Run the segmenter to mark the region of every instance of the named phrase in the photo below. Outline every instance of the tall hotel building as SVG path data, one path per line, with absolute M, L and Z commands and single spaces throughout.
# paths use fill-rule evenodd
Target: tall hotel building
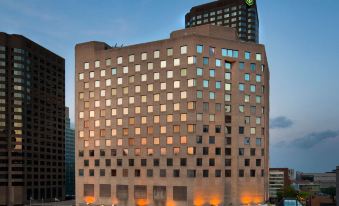
M 77 206 L 91 203 L 95 205 L 142 206 L 162 206 L 245 205 L 263 203 L 268 197 L 268 180 L 269 73 L 264 45 L 240 41 L 235 29 L 210 25 L 205 25 L 173 32 L 169 39 L 118 48 L 112 47 L 102 42 L 89 42 L 76 45 L 76 184 Z
M 20 35 L 0 33 L 0 206 L 24 205 L 32 201 L 47 201 L 55 198 L 64 199 L 64 169 L 65 101 L 64 91 L 65 87 L 65 73 L 64 59 L 24 37 Z
M 259 24 L 257 8 L 255 1 L 256 0 L 252 0 L 253 5 L 248 5 L 245 0 L 218 0 L 205 4 L 193 7 L 186 15 L 185 18 L 186 28 L 188 28 L 206 24 L 218 25 L 227 27 L 231 27 L 236 29 L 239 35 L 239 40 L 254 42 L 259 43 Z

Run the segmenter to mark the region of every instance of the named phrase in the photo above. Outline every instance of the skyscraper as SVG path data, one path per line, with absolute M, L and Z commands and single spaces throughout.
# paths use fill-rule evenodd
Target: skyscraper
M 65 64 L 64 59 L 21 35 L 0 33 L 0 205 L 22 205 L 32 200 L 47 200 L 56 198 L 63 199 L 64 195 L 64 167 L 65 103 L 64 91 L 65 87 Z
M 204 25 L 173 32 L 169 39 L 118 48 L 112 47 L 102 42 L 90 42 L 78 44 L 75 49 L 76 59 L 76 181 L 77 206 L 89 203 L 109 205 L 174 205 L 178 206 L 197 205 L 229 205 L 256 204 L 264 202 L 268 198 L 269 100 L 269 72 L 264 45 L 240 41 L 235 29 L 210 25 Z
M 66 107 L 65 112 L 65 162 L 65 190 L 65 194 L 67 198 L 72 198 L 75 194 L 75 136 L 74 129 L 71 128 L 70 120 L 69 115 L 69 109 L 70 108 Z
M 205 4 L 193 7 L 186 15 L 185 20 L 186 29 L 187 28 L 193 27 L 206 24 L 218 25 L 227 27 L 231 27 L 236 29 L 240 40 L 254 42 L 259 43 L 259 25 L 258 14 L 256 4 L 254 0 L 253 1 L 254 4 L 247 4 L 245 0 L 218 0 Z

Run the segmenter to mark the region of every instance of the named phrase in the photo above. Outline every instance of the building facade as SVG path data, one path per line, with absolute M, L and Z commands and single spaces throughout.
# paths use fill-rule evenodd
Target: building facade
M 64 74 L 64 59 L 22 36 L 13 34 L 0 33 L 0 205 L 22 205 L 30 201 L 47 200 L 56 198 L 63 199 L 64 195 L 64 155 L 65 115 L 64 110 L 65 100 L 64 91 L 65 87 Z
M 65 112 L 65 162 L 65 194 L 66 198 L 73 198 L 75 195 L 75 134 L 74 129 L 71 128 L 70 120 L 69 115 L 69 109 L 70 108 L 66 107 Z
M 76 171 L 76 187 L 77 205 L 92 203 L 96 205 L 148 205 L 152 206 L 173 205 L 179 206 L 196 205 L 227 205 L 258 204 L 268 199 L 269 109 L 269 73 L 264 45 L 239 41 L 235 29 L 209 25 L 174 31 L 168 39 L 120 48 L 114 48 L 102 42 L 89 42 L 76 45 Z
M 227 27 L 231 27 L 236 29 L 240 40 L 254 42 L 259 43 L 259 24 L 257 7 L 255 1 L 253 5 L 248 5 L 245 0 L 219 0 L 212 2 L 194 7 L 185 15 L 185 22 L 186 28 L 188 28 L 206 24 L 218 25 Z
M 290 185 L 291 185 L 291 177 L 293 177 L 293 170 L 291 170 L 287 168 L 270 168 L 269 171 L 269 196 L 271 200 L 275 200 L 278 197 L 277 194 L 280 190 Z
M 336 171 L 334 170 L 330 172 L 320 173 L 311 173 L 297 172 L 296 181 L 301 183 L 306 184 L 308 183 L 312 185 L 315 184 L 315 185 L 319 185 L 319 188 L 322 189 L 333 187 L 336 187 Z

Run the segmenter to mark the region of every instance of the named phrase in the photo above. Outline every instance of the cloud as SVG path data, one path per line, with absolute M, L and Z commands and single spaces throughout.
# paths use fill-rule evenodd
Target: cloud
M 291 127 L 294 123 L 293 121 L 284 116 L 280 116 L 272 119 L 270 119 L 270 128 L 272 129 L 287 128 Z
M 332 139 L 339 138 L 339 131 L 327 130 L 326 131 L 316 132 L 310 133 L 302 137 L 296 138 L 293 140 L 289 142 L 283 141 L 276 144 L 277 147 L 296 147 L 302 149 L 309 149 L 314 147 L 319 144 L 321 144 L 330 139 Z

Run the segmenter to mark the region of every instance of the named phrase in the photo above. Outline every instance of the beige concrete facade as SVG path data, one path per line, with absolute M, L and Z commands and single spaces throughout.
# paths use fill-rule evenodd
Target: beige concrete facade
M 268 195 L 269 93 L 269 73 L 264 45 L 239 41 L 235 29 L 209 25 L 206 25 L 173 32 L 169 39 L 119 48 L 113 48 L 102 42 L 91 42 L 79 44 L 75 47 L 76 57 L 76 190 L 77 205 L 88 203 L 96 205 L 174 205 L 178 206 L 197 205 L 228 205 L 255 204 L 266 201 Z

